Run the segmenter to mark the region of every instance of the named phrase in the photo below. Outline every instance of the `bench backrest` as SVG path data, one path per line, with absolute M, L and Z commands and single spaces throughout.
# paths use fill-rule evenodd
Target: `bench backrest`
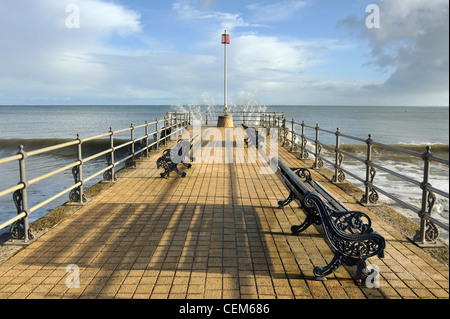
M 385 244 L 384 238 L 373 230 L 370 226 L 371 224 L 370 218 L 365 214 L 361 212 L 348 211 L 348 209 L 339 212 L 332 209 L 321 197 L 317 192 L 311 190 L 304 181 L 292 171 L 293 170 L 281 160 L 277 158 L 271 158 L 278 166 L 278 172 L 282 177 L 290 191 L 294 192 L 296 196 L 301 202 L 303 208 L 313 210 L 319 214 L 327 237 L 333 248 L 341 252 L 343 255 L 351 257 L 356 253 L 365 258 L 376 255 L 383 255 Z M 355 224 L 358 231 L 354 232 L 352 231 L 348 232 L 343 230 L 336 221 L 340 222 L 339 218 L 345 218 L 348 224 Z M 368 219 L 369 223 L 359 225 L 362 217 Z
M 312 191 L 306 186 L 306 185 L 300 178 L 300 177 L 295 174 L 290 167 L 286 165 L 283 161 L 277 158 L 272 158 L 271 160 L 274 167 L 278 167 L 278 172 L 286 183 L 289 189 L 294 192 L 297 197 L 301 199 Z

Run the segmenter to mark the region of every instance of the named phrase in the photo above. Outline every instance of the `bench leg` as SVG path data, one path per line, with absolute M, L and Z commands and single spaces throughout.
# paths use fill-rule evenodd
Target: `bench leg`
M 181 171 L 175 163 L 173 169 L 178 175 L 181 175 L 181 177 L 185 177 L 186 175 L 186 173 Z
M 322 223 L 319 215 L 317 211 L 313 208 L 313 209 L 304 206 L 303 204 L 303 210 L 306 214 L 306 216 L 305 220 L 301 225 L 297 225 L 291 226 L 291 230 L 293 234 L 297 234 L 306 230 L 309 226 L 313 224 L 317 225 L 321 225 Z
M 192 164 L 188 163 L 180 162 L 187 168 L 191 168 L 192 166 Z
M 169 176 L 169 165 L 166 161 L 164 157 L 162 157 L 157 160 L 157 168 L 163 168 L 164 170 L 164 172 L 162 173 L 160 173 L 161 178 L 168 178 Z
M 366 265 L 365 261 L 361 258 L 359 258 L 356 264 L 357 265 L 356 278 L 357 281 L 360 285 L 362 282 L 362 276 L 364 272 L 364 275 L 367 275 L 366 269 Z
M 295 193 L 291 191 L 289 195 L 286 199 L 282 201 L 278 201 L 278 208 L 281 208 L 287 205 L 295 199 L 296 199 L 296 197 Z
M 166 171 L 166 170 L 162 173 L 160 173 L 160 177 L 163 178 L 167 179 L 169 176 L 169 171 Z
M 356 258 L 346 257 L 340 253 L 336 252 L 331 262 L 327 265 L 322 267 L 318 266 L 314 267 L 313 272 L 316 277 L 315 279 L 322 281 L 326 280 L 326 276 L 331 274 L 344 264 L 348 266 L 357 266 L 356 273 L 356 282 L 361 285 L 363 284 L 362 275 L 367 276 L 373 273 L 375 271 L 373 270 L 368 273 L 365 260 L 362 258 Z
M 340 267 L 343 263 L 344 256 L 340 253 L 336 252 L 332 260 L 328 265 L 324 266 L 318 266 L 314 267 L 313 272 L 316 280 L 320 280 L 322 281 L 326 280 L 326 276 L 332 273 Z
M 305 221 L 300 225 L 297 225 L 291 226 L 291 231 L 293 235 L 298 234 L 302 232 L 307 229 L 310 225 L 315 224 L 320 224 L 320 220 L 319 216 L 308 213 L 307 214 Z

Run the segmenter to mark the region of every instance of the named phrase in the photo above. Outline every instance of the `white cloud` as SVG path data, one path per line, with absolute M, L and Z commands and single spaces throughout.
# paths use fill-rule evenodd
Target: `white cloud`
M 353 16 L 341 21 L 341 25 L 358 34 L 364 40 L 368 40 L 371 50 L 371 60 L 367 65 L 391 70 L 391 75 L 385 82 L 373 85 L 367 86 L 365 92 L 379 95 L 381 100 L 384 94 L 398 101 L 403 98 L 405 104 L 412 100 L 420 104 L 448 104 L 449 66 L 449 4 L 447 0 L 413 0 L 409 1 L 395 0 L 379 0 L 378 4 L 380 9 L 380 28 L 369 29 L 365 27 L 365 16 L 362 20 Z
M 322 51 L 328 50 L 330 43 L 318 41 L 316 42 L 306 42 L 295 39 L 285 40 L 284 41 L 277 37 L 273 36 L 244 35 L 234 39 L 232 47 L 230 51 L 231 68 L 247 78 L 271 79 L 272 81 L 296 75 L 317 64 L 323 63 Z
M 107 3 L 96 0 L 79 0 L 75 2 L 80 8 L 80 14 L 82 18 L 80 28 L 85 28 L 90 30 L 90 32 L 116 32 L 121 35 L 125 35 L 141 31 L 140 14 L 134 10 L 130 10 L 112 3 Z
M 268 4 L 255 3 L 247 6 L 247 7 L 251 12 L 252 16 L 252 20 L 258 22 L 274 22 L 285 21 L 291 18 L 295 15 L 303 8 L 306 6 L 306 2 L 302 1 L 277 1 L 276 3 Z
M 182 18 L 187 20 L 200 22 L 202 27 L 205 29 L 207 28 L 216 33 L 225 30 L 231 31 L 238 27 L 246 27 L 253 26 L 245 20 L 240 13 L 233 13 L 198 9 L 195 5 L 195 1 L 191 0 L 177 0 L 172 6 L 173 10 Z M 204 8 L 209 8 L 209 3 L 207 2 L 207 7 Z
M 74 0 L 70 2 L 79 8 L 80 16 L 80 28 L 69 29 L 66 24 L 66 20 L 70 13 L 66 11 L 66 7 L 69 2 L 45 0 L 35 1 L 29 0 L 17 2 L 1 1 L 0 7 L 0 55 L 2 63 L 0 65 L 0 89 L 9 99 L 4 103 L 35 103 L 44 102 L 49 99 L 66 100 L 68 96 L 84 96 L 98 94 L 104 82 L 111 76 L 112 72 L 108 65 L 95 56 L 111 50 L 108 46 L 108 39 L 113 36 L 123 37 L 141 32 L 139 13 L 121 6 L 96 0 Z
M 344 47 L 335 40 L 322 39 L 307 41 L 302 41 L 296 38 L 281 38 L 277 36 L 262 36 L 253 31 L 247 32 L 235 30 L 231 35 L 231 44 L 228 51 L 228 82 L 229 90 L 228 94 L 231 101 L 241 101 L 243 96 L 250 94 L 260 96 L 273 103 L 302 103 L 301 93 L 298 88 L 308 83 L 304 75 L 310 68 L 327 62 L 327 56 L 331 50 L 338 50 Z M 223 12 L 201 10 L 196 8 L 194 0 L 179 0 L 173 5 L 173 9 L 184 19 L 188 21 L 200 21 L 203 30 L 214 30 L 215 34 L 209 34 L 211 41 L 205 41 L 204 50 L 216 50 L 218 43 L 217 35 L 221 33 L 226 23 L 228 30 L 239 27 L 260 27 L 260 25 L 251 25 L 242 15 Z M 277 2 L 276 20 L 289 17 L 305 5 L 303 2 L 293 1 L 289 2 Z M 215 70 L 214 92 L 220 92 L 216 96 L 220 95 L 222 76 L 219 62 Z M 271 6 L 265 6 L 254 4 L 249 7 L 254 17 L 267 11 L 274 10 Z M 314 84 L 319 88 L 321 84 Z M 220 103 L 220 99 L 216 102 Z
M 345 104 L 344 99 L 348 102 L 349 96 L 343 97 L 343 92 L 355 92 L 355 88 L 374 83 L 366 81 L 351 81 L 347 79 L 319 78 L 311 75 L 311 70 L 319 66 L 324 66 L 330 63 L 330 59 L 337 50 L 348 50 L 347 46 L 339 44 L 336 40 L 322 39 L 303 41 L 294 38 L 284 39 L 273 36 L 244 35 L 234 38 L 228 51 L 229 63 L 229 73 L 228 80 L 229 94 L 235 101 L 234 95 L 242 97 L 244 92 L 249 92 L 258 97 L 267 104 L 303 104 L 307 103 L 330 104 L 340 103 Z M 339 94 L 343 98 L 337 98 L 335 94 Z
M 70 0 L 80 7 L 80 29 L 68 29 L 65 24 L 68 13 L 64 11 L 69 2 L 45 0 L 25 0 L 21 2 L 0 2 L 0 103 L 136 103 L 165 104 L 188 103 L 205 94 L 212 97 L 219 105 L 222 101 L 223 75 L 222 52 L 219 48 L 220 35 L 224 29 L 233 31 L 228 53 L 229 97 L 239 103 L 248 95 L 258 97 L 258 102 L 268 104 L 413 104 L 448 104 L 448 2 L 440 0 L 430 1 L 411 0 L 408 7 L 402 0 L 379 0 L 381 15 L 381 29 L 366 29 L 364 18 L 350 17 L 341 23 L 356 31 L 363 40 L 359 44 L 370 45 L 371 61 L 365 66 L 389 70 L 388 79 L 380 83 L 374 81 L 336 74 L 328 76 L 329 66 L 340 62 L 335 56 L 349 51 L 348 42 L 342 43 L 335 39 L 303 39 L 258 34 L 259 26 L 250 22 L 270 23 L 240 13 L 213 11 L 214 1 L 176 0 L 172 7 L 183 27 L 195 26 L 200 35 L 191 45 L 196 47 L 197 53 L 177 52 L 174 44 L 169 51 L 160 45 L 156 51 L 143 30 L 140 13 L 117 4 L 98 0 Z M 299 12 L 304 4 L 298 1 L 284 1 L 278 12 L 273 8 L 273 23 L 280 19 L 289 19 L 289 12 Z M 254 17 L 270 9 L 270 5 L 252 4 L 249 8 Z M 313 75 L 318 68 L 322 77 Z

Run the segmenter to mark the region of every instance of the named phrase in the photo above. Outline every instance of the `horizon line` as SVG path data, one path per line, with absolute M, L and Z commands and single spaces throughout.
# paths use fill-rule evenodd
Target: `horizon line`
M 299 107 L 309 106 L 328 107 L 332 106 L 341 107 L 405 107 L 436 107 L 449 108 L 450 105 L 389 105 L 367 104 L 304 104 L 258 104 L 259 106 L 272 107 L 294 107 L 301 106 Z M 180 103 L 176 104 L 0 104 L 0 107 L 7 106 L 184 106 L 195 105 L 193 104 L 183 104 Z M 205 104 L 194 104 L 197 106 L 210 106 L 219 107 L 224 105 L 218 104 L 211 105 Z M 237 104 L 231 106 L 242 106 L 246 104 Z

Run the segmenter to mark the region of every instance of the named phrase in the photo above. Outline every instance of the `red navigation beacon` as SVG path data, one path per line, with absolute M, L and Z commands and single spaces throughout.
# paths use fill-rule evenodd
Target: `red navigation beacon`
M 225 34 L 227 33 L 223 34 L 222 35 L 222 42 L 220 43 L 225 44 L 230 44 L 230 38 L 229 34 Z

